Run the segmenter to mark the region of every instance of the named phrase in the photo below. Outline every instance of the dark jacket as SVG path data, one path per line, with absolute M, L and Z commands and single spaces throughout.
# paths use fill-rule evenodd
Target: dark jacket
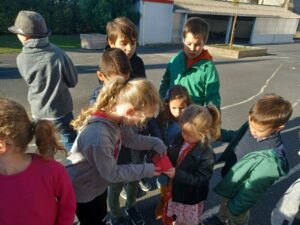
M 280 133 L 276 133 L 269 136 L 266 140 L 260 141 L 255 141 L 255 146 L 251 146 L 251 141 L 243 144 L 248 145 L 243 147 L 242 153 L 241 151 L 237 152 L 237 146 L 240 145 L 240 141 L 244 138 L 245 135 L 250 135 L 252 139 L 253 138 L 249 130 L 249 125 L 246 121 L 239 129 L 234 131 L 232 130 L 228 130 L 222 129 L 221 132 L 222 142 L 229 142 L 229 144 L 218 160 L 217 162 L 225 161 L 225 164 L 221 172 L 223 178 L 228 172 L 237 162 L 242 157 L 251 152 L 264 150 L 279 147 L 282 143 Z M 247 136 L 245 137 L 247 140 Z
M 198 203 L 206 199 L 208 194 L 209 186 L 209 182 L 211 177 L 213 173 L 213 168 L 215 161 L 215 154 L 211 147 L 204 146 L 198 143 L 186 156 L 182 161 L 178 168 L 176 168 L 176 172 L 173 181 L 172 197 L 174 202 L 190 205 Z M 184 141 L 182 137 L 180 137 L 174 147 L 168 150 L 168 155 L 174 167 L 177 161 L 180 150 Z

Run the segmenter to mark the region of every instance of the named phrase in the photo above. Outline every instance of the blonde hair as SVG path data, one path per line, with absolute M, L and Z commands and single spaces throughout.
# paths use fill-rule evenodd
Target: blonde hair
M 24 107 L 16 102 L 6 98 L 0 97 L 0 139 L 4 140 L 5 142 L 15 146 L 25 152 L 28 144 L 32 141 L 33 137 L 35 137 L 35 141 L 37 148 L 39 154 L 46 158 L 52 158 L 57 151 L 58 150 L 64 150 L 63 146 L 59 143 L 56 134 L 56 130 L 54 126 L 51 122 L 44 120 L 38 120 L 37 122 L 33 123 L 30 119 Z
M 78 130 L 87 123 L 89 117 L 97 112 L 103 112 L 108 113 L 112 112 L 117 105 L 121 103 L 127 102 L 131 104 L 136 111 L 145 112 L 149 113 L 149 117 L 153 116 L 158 110 L 160 103 L 160 98 L 158 92 L 152 82 L 148 80 L 144 79 L 133 79 L 128 81 L 121 77 L 115 77 L 110 80 L 108 84 L 104 86 L 98 96 L 95 104 L 83 110 L 78 117 L 78 118 L 72 121 L 71 124 L 74 128 L 74 129 Z
M 221 116 L 219 110 L 214 105 L 210 104 L 206 106 L 207 107 L 193 104 L 186 108 L 183 113 L 179 120 L 179 124 L 181 128 L 191 131 L 203 144 L 209 145 L 210 142 L 217 139 L 220 135 Z

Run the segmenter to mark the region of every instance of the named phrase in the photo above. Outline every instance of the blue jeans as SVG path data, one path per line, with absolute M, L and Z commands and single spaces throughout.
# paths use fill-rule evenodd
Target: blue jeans
M 77 134 L 75 130 L 74 131 L 70 125 L 70 123 L 74 118 L 73 113 L 71 112 L 62 117 L 53 121 L 57 129 L 60 134 L 62 142 L 65 148 L 68 152 L 70 151 L 75 140 L 77 136 Z

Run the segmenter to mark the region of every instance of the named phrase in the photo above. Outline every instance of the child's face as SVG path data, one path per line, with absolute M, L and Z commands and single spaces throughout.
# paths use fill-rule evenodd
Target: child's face
M 136 49 L 136 42 L 131 42 L 129 38 L 128 38 L 122 34 L 119 34 L 117 38 L 114 44 L 110 40 L 109 43 L 110 47 L 114 48 L 118 48 L 124 51 L 125 54 L 130 58 L 132 57 Z
M 174 99 L 169 101 L 169 108 L 170 112 L 174 118 L 178 119 L 182 114 L 184 110 L 187 106 L 186 100 L 185 98 L 182 98 L 178 99 Z
M 184 47 L 183 49 L 186 55 L 189 59 L 193 59 L 197 57 L 201 54 L 202 50 L 203 50 L 204 44 L 202 37 L 196 38 L 191 32 L 187 33 L 183 41 Z
M 257 139 L 265 138 L 269 136 L 277 130 L 279 130 L 282 128 L 275 129 L 269 126 L 259 124 L 255 122 L 250 120 L 250 117 L 249 120 L 249 128 L 252 136 Z
M 17 36 L 19 40 L 23 45 L 29 38 L 23 35 L 17 34 Z
M 189 129 L 187 129 L 183 127 L 181 127 L 182 131 L 181 132 L 182 136 L 185 141 L 186 142 L 190 144 L 194 144 L 199 142 L 199 137 L 198 137 Z

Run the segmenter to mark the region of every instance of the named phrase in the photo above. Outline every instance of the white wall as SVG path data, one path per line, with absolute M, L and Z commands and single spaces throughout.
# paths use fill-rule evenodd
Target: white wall
M 296 32 L 297 27 L 298 23 L 298 19 L 294 19 L 272 18 L 256 18 L 256 20 L 253 28 L 251 37 L 250 42 L 252 44 L 278 43 L 292 43 L 293 41 L 293 37 Z
M 172 43 L 181 43 L 182 41 L 182 37 L 183 27 L 186 22 L 187 18 L 187 16 L 186 14 L 174 13 L 173 16 L 173 22 L 172 35 L 171 39 Z
M 141 16 L 139 27 L 139 44 L 142 45 L 164 43 L 170 43 L 172 34 L 173 16 L 173 4 L 167 4 L 163 3 L 151 2 L 139 1 L 139 9 Z
M 282 6 L 284 4 L 285 0 L 259 0 L 259 4 L 267 5 Z

